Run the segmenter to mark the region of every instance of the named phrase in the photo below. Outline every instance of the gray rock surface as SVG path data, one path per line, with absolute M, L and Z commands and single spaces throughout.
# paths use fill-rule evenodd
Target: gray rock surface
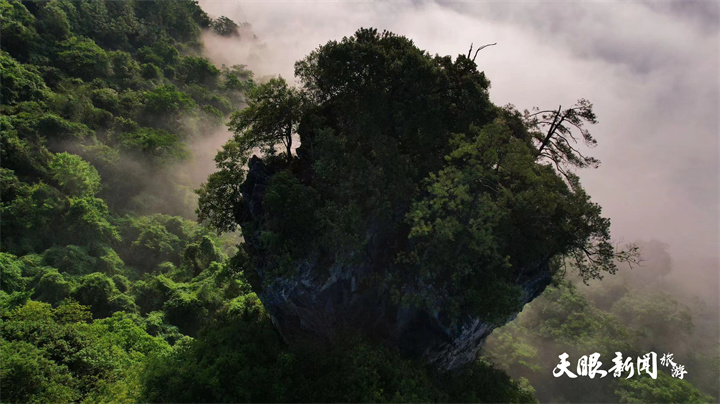
M 469 316 L 459 319 L 449 319 L 447 313 L 434 312 L 418 307 L 404 307 L 392 299 L 384 281 L 378 277 L 373 258 L 374 252 L 381 250 L 381 245 L 369 246 L 370 255 L 357 264 L 334 263 L 328 268 L 320 268 L 318 257 L 309 257 L 297 267 L 297 273 L 293 277 L 275 280 L 258 294 L 279 332 L 288 341 L 306 337 L 333 340 L 340 330 L 355 330 L 373 338 L 377 338 L 394 344 L 411 357 L 423 359 L 440 369 L 455 369 L 475 359 L 483 343 L 496 326 Z M 247 202 L 245 214 L 253 217 L 261 214 L 263 196 L 274 170 L 264 164 L 261 159 L 253 157 L 246 182 L 243 186 L 243 196 Z M 543 260 L 533 266 L 519 271 L 516 281 L 522 288 L 522 303 L 527 303 L 539 295 L 551 281 L 548 260 Z M 261 281 L 268 281 L 261 265 L 256 268 Z M 405 292 L 409 293 L 421 289 L 417 285 L 406 287 Z M 246 237 L 246 242 L 254 242 Z

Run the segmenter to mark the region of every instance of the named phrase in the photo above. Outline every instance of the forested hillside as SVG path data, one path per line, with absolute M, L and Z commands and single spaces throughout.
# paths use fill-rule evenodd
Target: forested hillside
M 2 47 L 0 74 L 2 82 L 2 254 L 0 399 L 4 402 L 139 401 L 301 401 L 472 400 L 479 396 L 492 401 L 530 401 L 505 374 L 481 363 L 475 368 L 482 378 L 469 374 L 450 383 L 432 378 L 424 365 L 403 359 L 393 351 L 356 340 L 326 353 L 310 343 L 290 349 L 282 342 L 243 275 L 243 254 L 234 255 L 236 238 L 220 238 L 193 220 L 196 204 L 191 181 L 194 160 L 187 145 L 219 128 L 231 112 L 240 108 L 244 93 L 253 88 L 252 74 L 241 66 L 217 67 L 201 56 L 200 30 L 211 29 L 221 35 L 232 35 L 237 26 L 227 19 L 211 20 L 193 1 L 76 1 L 26 2 L 1 1 Z
M 252 87 L 251 73 L 238 66 L 217 68 L 201 56 L 200 31 L 217 25 L 193 2 L 132 2 L 128 1 L 40 2 L 1 1 L 2 47 L 0 72 L 2 83 L 2 256 L 2 402 L 59 402 L 110 399 L 130 400 L 138 398 L 139 372 L 147 356 L 164 352 L 208 323 L 212 314 L 249 291 L 244 282 L 222 265 L 232 246 L 193 222 L 195 199 L 190 180 L 193 160 L 187 144 L 223 124 L 224 117 L 240 105 L 243 92 Z
M 642 336 L 668 334 L 657 329 L 674 323 L 683 328 L 703 311 L 668 310 L 673 300 L 619 292 L 614 306 L 601 296 L 583 297 L 570 286 L 553 287 L 514 322 L 491 336 L 486 356 L 447 373 L 376 336 L 339 328 L 331 342 L 313 336 L 283 339 L 258 296 L 276 279 L 283 279 L 310 250 L 321 256 L 333 248 L 345 262 L 353 262 L 352 249 L 385 247 L 384 263 L 403 269 L 383 276 L 393 292 L 417 269 L 437 290 L 395 300 L 426 307 L 448 290 L 444 304 L 452 314 L 468 311 L 498 325 L 511 318 L 523 294 L 506 268 L 520 267 L 549 251 L 569 255 L 595 236 L 604 250 L 592 250 L 603 261 L 595 267 L 578 258 L 582 279 L 616 270 L 615 254 L 607 249 L 609 223 L 580 187 L 576 175 L 536 163 L 533 124 L 514 109 L 493 106 L 486 95 L 489 83 L 470 58 L 431 57 L 403 37 L 381 34 L 365 30 L 367 54 L 342 46 L 333 54 L 315 52 L 297 66 L 309 86 L 300 91 L 279 78 L 258 80 L 243 66 L 216 66 L 203 56 L 201 32 L 237 38 L 252 26 L 225 18 L 211 19 L 194 0 L 151 1 L 133 0 L 24 1 L 0 0 L 0 182 L 0 401 L 48 403 L 83 402 L 534 402 L 538 398 L 554 401 L 711 400 L 714 372 L 682 382 L 662 375 L 660 387 L 644 380 L 593 385 L 594 395 L 585 397 L 586 384 L 573 385 L 560 395 L 548 378 L 560 349 L 645 349 Z M 268 216 L 248 216 L 240 187 L 247 179 L 250 154 L 260 152 L 275 176 L 261 203 Z M 370 81 L 372 91 L 390 92 L 406 66 L 418 81 L 388 98 L 398 115 L 356 122 L 345 118 L 364 115 L 360 107 L 386 108 L 361 89 Z M 237 134 L 216 156 L 218 171 L 199 183 L 197 143 L 228 126 Z M 347 76 L 331 74 L 349 58 L 382 53 L 385 76 L 362 77 L 362 71 L 345 70 Z M 626 323 L 650 309 L 669 315 L 668 321 L 644 325 L 653 332 L 641 334 Z M 547 149 L 563 167 L 593 165 L 552 143 Z M 391 231 L 368 244 L 359 236 L 368 220 Z M 538 337 L 559 345 L 538 354 Z M 419 123 L 410 119 L 432 107 L 438 110 Z M 480 274 L 472 272 L 478 255 L 489 270 Z M 323 101 L 355 91 L 359 105 L 344 98 Z M 571 311 L 579 325 L 557 323 Z M 459 240 L 469 246 L 456 254 L 449 250 Z M 490 185 L 502 190 L 473 200 Z M 392 135 L 374 129 L 393 121 Z M 533 222 L 537 215 L 554 215 L 555 221 Z M 529 249 L 517 239 L 545 242 Z M 694 358 L 693 372 L 702 372 L 702 360 Z M 594 330 L 591 342 L 577 329 Z M 541 207 L 528 203 L 543 194 Z M 716 349 L 711 340 L 701 353 Z M 428 99 L 424 84 L 434 89 Z M 257 274 L 264 263 L 265 280 Z

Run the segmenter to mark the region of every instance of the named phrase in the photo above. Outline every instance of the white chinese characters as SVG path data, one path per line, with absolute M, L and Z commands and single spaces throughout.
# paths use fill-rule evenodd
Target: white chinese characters
M 579 376 L 585 376 L 592 379 L 596 377 L 603 378 L 610 374 L 616 378 L 622 377 L 625 373 L 627 379 L 639 374 L 646 373 L 653 379 L 657 379 L 657 354 L 654 352 L 650 352 L 636 358 L 634 362 L 632 357 L 623 358 L 622 352 L 615 352 L 616 357 L 612 360 L 613 366 L 607 371 L 601 368 L 602 364 L 599 353 L 593 353 L 589 355 L 584 355 L 579 358 L 574 373 L 571 369 L 571 363 L 568 361 L 569 355 L 566 353 L 559 355 L 560 362 L 553 370 L 553 377 L 559 377 L 566 375 L 570 378 L 576 378 Z M 660 360 L 660 364 L 666 367 L 671 365 L 671 376 L 676 378 L 683 379 L 684 375 L 688 373 L 683 365 L 676 364 L 673 360 L 673 353 L 665 353 Z

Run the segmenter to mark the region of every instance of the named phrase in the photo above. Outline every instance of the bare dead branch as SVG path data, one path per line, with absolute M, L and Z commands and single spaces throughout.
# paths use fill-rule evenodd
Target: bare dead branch
M 476 58 L 479 51 L 487 47 L 497 45 L 497 43 L 490 43 L 492 44 L 487 44 L 480 47 L 476 49 L 475 53 L 472 59 L 473 63 L 474 62 Z M 469 55 L 468 56 L 469 58 Z

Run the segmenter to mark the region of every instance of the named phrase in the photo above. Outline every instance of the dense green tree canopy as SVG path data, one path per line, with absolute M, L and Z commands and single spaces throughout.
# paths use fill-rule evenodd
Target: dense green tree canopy
M 249 92 L 247 98 L 248 106 L 232 116 L 229 125 L 230 129 L 238 134 L 237 141 L 245 153 L 256 147 L 266 154 L 275 154 L 275 147 L 279 144 L 284 145 L 287 159 L 291 161 L 292 137 L 296 133 L 301 114 L 303 100 L 297 89 L 288 86 L 287 82 L 281 78 L 273 78 Z
M 252 73 L 240 66 L 217 68 L 200 56 L 199 30 L 209 27 L 209 19 L 194 1 L 62 1 L 28 2 L 0 0 L 0 79 L 2 86 L 0 105 L 1 164 L 0 231 L 0 379 L 2 402 L 140 402 L 139 376 L 148 356 L 167 351 L 174 342 L 208 324 L 211 316 L 230 300 L 249 291 L 246 282 L 223 266 L 232 241 L 222 241 L 190 219 L 195 203 L 183 161 L 190 157 L 188 143 L 220 128 L 222 119 L 240 106 L 244 92 L 253 87 Z M 160 214 L 144 215 L 151 200 L 154 213 L 185 213 L 186 218 Z
M 633 253 L 618 254 L 610 242 L 609 220 L 602 217 L 600 207 L 592 202 L 568 167 L 584 167 L 595 162 L 566 147 L 575 127 L 589 144 L 595 142 L 582 123 L 596 123 L 591 104 L 582 100 L 577 107 L 558 112 L 545 138 L 538 133 L 545 121 L 492 105 L 488 97 L 489 82 L 468 56 L 449 57 L 431 56 L 403 36 L 362 28 L 354 36 L 327 43 L 296 64 L 296 74 L 303 84 L 300 90 L 290 89 L 284 81 L 275 78 L 249 94 L 249 107 L 233 116 L 229 126 L 236 134 L 217 158 L 219 170 L 200 191 L 199 217 L 223 231 L 241 225 L 247 239 L 260 236 L 250 255 L 262 257 L 271 269 L 286 274 L 307 256 L 329 254 L 337 261 L 352 260 L 370 241 L 384 245 L 383 263 L 376 266 L 400 286 L 420 275 L 420 284 L 429 286 L 406 298 L 431 306 L 438 305 L 501 322 L 519 308 L 516 281 L 520 270 L 554 258 L 571 258 L 585 280 L 616 271 L 615 258 L 634 259 Z M 244 202 L 237 184 L 248 158 L 257 149 L 272 157 L 277 144 L 285 145 L 285 162 L 268 159 L 274 170 L 288 173 L 275 174 L 264 194 L 262 220 L 242 216 Z M 296 132 L 301 142 L 295 158 L 290 147 Z M 277 205 L 277 200 L 286 200 L 286 206 Z

